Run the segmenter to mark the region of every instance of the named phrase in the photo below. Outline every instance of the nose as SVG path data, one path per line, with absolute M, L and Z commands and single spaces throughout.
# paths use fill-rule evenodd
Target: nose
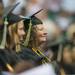
M 22 35 L 25 35 L 26 34 L 24 30 L 22 31 Z
M 44 30 L 43 28 L 44 35 L 47 35 L 48 34 L 46 26 L 44 24 Z
M 44 35 L 47 35 L 49 33 L 45 32 Z
M 47 35 L 48 34 L 46 30 L 44 31 L 44 35 Z

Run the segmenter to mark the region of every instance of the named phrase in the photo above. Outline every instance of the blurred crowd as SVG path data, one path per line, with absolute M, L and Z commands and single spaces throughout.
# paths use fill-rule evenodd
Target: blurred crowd
M 41 66 L 43 66 L 41 62 L 43 59 L 43 63 L 47 62 L 50 66 L 54 65 L 54 71 L 52 70 L 53 74 L 48 73 L 51 75 L 60 75 L 75 74 L 75 0 L 0 0 L 0 39 L 1 45 L 2 45 L 3 33 L 3 28 L 5 28 L 4 24 L 6 24 L 7 25 L 6 21 L 6 17 L 4 16 L 7 16 L 7 20 L 9 17 L 8 26 L 8 28 L 6 32 L 8 32 L 6 37 L 6 41 L 5 45 L 7 47 L 3 49 L 7 49 L 5 52 L 7 51 L 9 55 L 7 56 L 13 55 L 14 57 L 9 58 L 11 59 L 15 59 L 10 63 L 14 63 L 15 60 L 19 59 L 18 61 L 19 63 L 20 59 L 23 60 L 22 62 L 17 64 L 15 68 L 14 68 L 16 72 L 27 71 L 27 70 L 31 73 L 31 72 L 35 72 L 31 74 L 26 74 L 28 75 L 32 75 L 35 74 L 36 71 L 38 73 L 39 71 L 40 69 L 40 73 L 37 75 L 45 75 L 43 74 L 42 74 L 42 70 L 40 68 L 42 68 Z M 29 29 L 31 28 L 30 26 L 28 27 L 20 26 L 24 22 L 21 21 L 21 23 L 19 25 L 21 28 L 20 31 L 16 29 L 14 29 L 14 26 L 15 24 L 12 25 L 13 22 L 15 23 L 19 22 L 20 20 L 17 20 L 17 18 L 20 18 L 24 20 L 25 25 L 31 24 L 32 23 L 32 30 L 30 31 Z M 14 5 L 18 3 L 19 1 L 19 5 L 15 7 L 15 8 L 12 12 L 13 15 L 14 13 L 14 16 L 12 16 L 8 14 L 12 9 L 10 9 L 11 5 Z M 22 47 L 23 45 L 22 50 L 23 48 L 22 52 L 18 53 L 18 51 L 21 49 L 18 44 L 17 46 L 15 45 L 19 43 L 18 42 L 17 39 L 18 39 L 20 38 L 19 42 L 20 44 L 20 40 L 23 44 L 22 43 Z M 15 21 L 12 21 L 10 23 L 10 17 L 15 19 Z M 0 46 L 1 50 L 0 53 L 1 55 L 3 47 L 1 46 Z M 5 68 L 3 69 L 0 70 L 2 71 L 7 71 Z M 17 34 L 21 36 L 19 37 L 19 38 L 15 35 Z M 40 66 L 39 70 L 38 71 L 38 67 L 36 66 Z M 29 70 L 33 68 L 35 69 L 30 71 Z M 15 34 L 15 31 L 18 31 L 18 33 L 16 32 Z M 43 26 L 39 25 L 42 24 L 43 24 Z M 40 43 L 45 42 L 42 44 Z M 10 8 L 6 9 L 8 7 Z M 7 10 L 5 11 L 4 11 L 5 9 Z M 17 26 L 16 26 L 16 27 L 20 28 Z M 24 38 L 25 40 L 25 41 L 23 40 Z M 41 39 L 42 42 L 40 42 Z M 17 55 L 18 57 L 18 58 L 16 57 Z M 23 68 L 23 69 L 20 68 L 24 67 Z M 46 69 L 47 68 L 43 69 L 46 70 Z M 25 35 L 26 37 L 23 36 Z M 28 44 L 29 41 L 29 46 Z M 1 65 L 2 61 L 0 64 Z M 53 69 L 52 67 L 50 68 Z M 38 41 L 36 41 L 37 39 Z M 15 44 L 14 42 L 15 40 Z M 24 47 L 25 45 L 25 49 Z M 16 49 L 16 53 L 15 51 Z M 3 64 L 2 66 L 4 66 Z M 42 11 L 39 11 L 40 10 Z M 39 13 L 36 13 L 37 12 Z M 17 17 L 14 17 L 15 16 Z M 24 30 L 26 31 L 23 31 Z M 36 65 L 33 65 L 34 64 Z

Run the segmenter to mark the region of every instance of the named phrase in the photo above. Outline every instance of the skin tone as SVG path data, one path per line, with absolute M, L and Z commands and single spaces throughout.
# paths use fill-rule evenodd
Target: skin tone
M 8 27 L 9 35 L 10 36 L 10 43 L 8 45 L 11 48 L 13 48 L 14 45 L 15 43 L 15 45 L 21 42 L 24 40 L 24 37 L 25 37 L 25 30 L 24 30 L 25 27 L 24 27 L 23 21 L 18 22 L 17 25 L 14 24 L 13 25 L 11 25 Z M 11 44 L 10 44 L 11 43 Z
M 36 26 L 36 36 L 39 43 L 39 44 L 43 43 L 47 41 L 47 33 L 44 25 L 39 24 L 39 25 Z
M 24 28 L 23 20 L 22 22 L 21 20 L 18 24 L 18 28 L 17 26 L 18 30 L 17 28 L 17 33 L 19 37 L 20 40 L 22 41 L 24 38 L 25 33 Z

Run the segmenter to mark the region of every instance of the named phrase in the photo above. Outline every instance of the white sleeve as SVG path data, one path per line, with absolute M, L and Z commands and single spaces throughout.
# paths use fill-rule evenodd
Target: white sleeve
M 26 71 L 20 74 L 17 75 L 56 75 L 53 68 L 51 64 L 45 64 L 43 65 L 42 65 L 33 69 Z

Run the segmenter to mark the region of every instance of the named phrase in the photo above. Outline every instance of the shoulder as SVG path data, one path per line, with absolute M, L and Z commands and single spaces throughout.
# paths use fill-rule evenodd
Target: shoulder
M 36 55 L 32 50 L 33 49 L 28 48 L 24 48 L 21 50 L 22 51 L 17 54 L 23 59 L 30 60 L 31 60 L 35 61 L 39 59 L 39 56 Z

